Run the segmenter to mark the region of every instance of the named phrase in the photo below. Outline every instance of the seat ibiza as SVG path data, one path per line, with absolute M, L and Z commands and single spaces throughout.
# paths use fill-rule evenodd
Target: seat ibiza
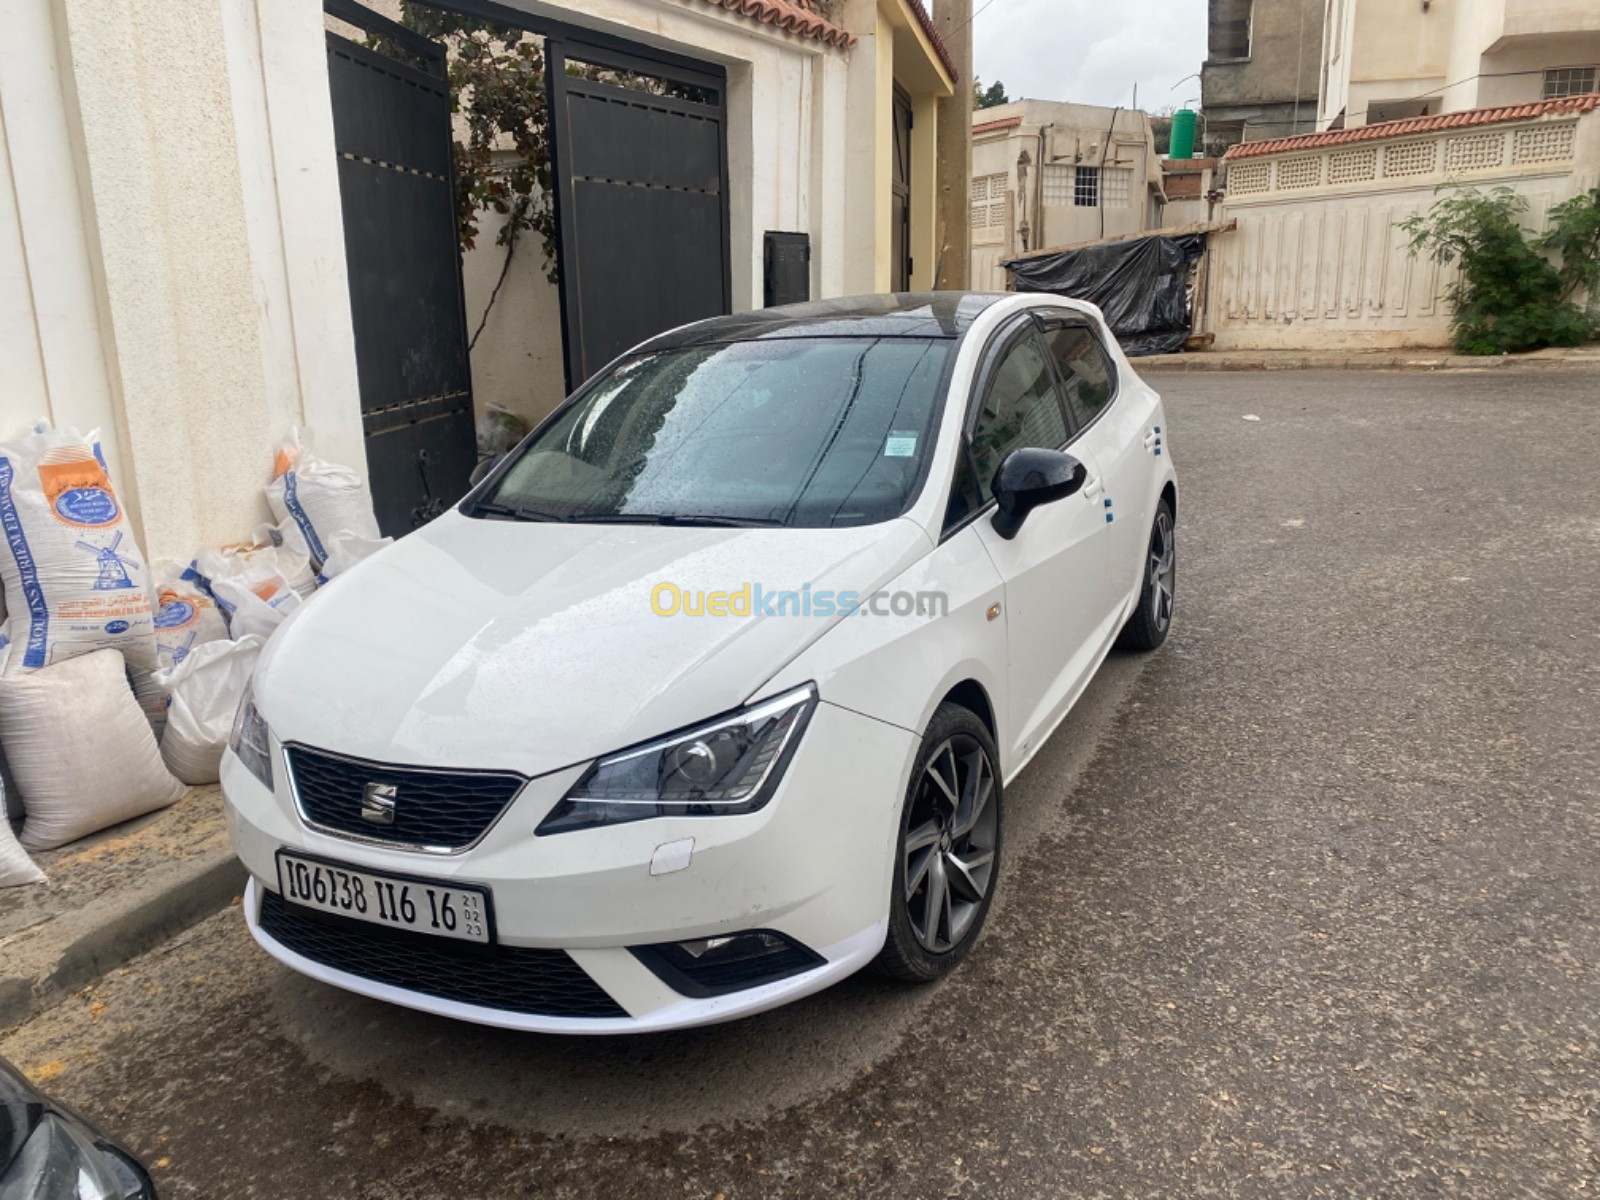
M 595 1033 L 669 1029 L 744 1016 L 816 991 L 869 964 L 900 980 L 934 980 L 972 949 L 1001 878 L 1006 787 L 1061 722 L 1114 643 L 1149 650 L 1165 640 L 1173 615 L 1177 495 L 1160 400 L 1133 372 L 1094 307 L 1046 296 L 933 293 L 807 304 L 703 321 L 654 338 L 605 367 L 485 476 L 458 507 L 343 575 L 282 625 L 259 661 L 224 760 L 223 782 L 234 844 L 251 877 L 243 908 L 255 940 L 288 967 L 345 989 L 439 1014 L 518 1029 Z

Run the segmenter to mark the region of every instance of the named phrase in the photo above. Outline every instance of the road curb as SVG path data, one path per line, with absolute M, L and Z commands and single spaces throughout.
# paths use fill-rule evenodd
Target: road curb
M 1286 353 L 1270 355 L 1202 353 L 1150 356 L 1130 360 L 1138 372 L 1263 372 L 1293 370 L 1396 370 L 1419 371 L 1456 370 L 1563 370 L 1600 368 L 1600 353 L 1591 352 L 1571 355 L 1542 355 L 1467 356 L 1448 354 L 1401 354 L 1373 353 L 1342 355 L 1323 353 Z
M 220 851 L 174 866 L 160 882 L 149 884 L 132 895 L 118 894 L 103 898 L 68 918 L 54 923 L 39 942 L 0 969 L 0 1031 L 11 1029 L 110 971 L 222 909 L 242 894 L 247 872 L 230 850 Z

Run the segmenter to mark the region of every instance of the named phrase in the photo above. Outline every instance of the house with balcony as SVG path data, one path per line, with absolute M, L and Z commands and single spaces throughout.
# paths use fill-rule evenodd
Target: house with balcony
M 1478 109 L 1498 108 L 1591 93 L 1600 88 L 1600 3 L 1591 0 L 1326 0 L 1317 129 L 1328 130 Z

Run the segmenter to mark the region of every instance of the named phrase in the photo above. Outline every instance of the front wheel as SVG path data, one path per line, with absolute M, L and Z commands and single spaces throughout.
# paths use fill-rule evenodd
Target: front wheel
M 1154 650 L 1165 641 L 1171 626 L 1174 610 L 1176 566 L 1174 514 L 1170 502 L 1164 498 L 1158 504 L 1144 567 L 1144 575 L 1137 605 L 1120 634 L 1119 645 L 1126 649 L 1141 651 Z
M 947 702 L 938 708 L 924 737 L 902 812 L 890 901 L 887 941 L 874 966 L 881 973 L 906 982 L 929 982 L 947 973 L 969 952 L 983 924 L 998 880 L 1002 826 L 1002 784 L 996 769 L 999 754 L 984 723 L 968 709 Z

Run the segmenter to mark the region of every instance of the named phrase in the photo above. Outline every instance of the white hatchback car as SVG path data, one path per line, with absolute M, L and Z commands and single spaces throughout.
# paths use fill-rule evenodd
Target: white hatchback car
M 1133 372 L 1093 306 L 1043 296 L 937 293 L 823 302 L 712 319 L 659 336 L 604 368 L 490 472 L 458 507 L 342 576 L 283 625 L 263 654 L 237 722 L 222 776 L 234 843 L 252 878 L 243 905 L 254 938 L 289 967 L 351 991 L 444 1015 L 519 1029 L 593 1033 L 667 1029 L 735 1018 L 812 993 L 869 964 L 906 981 L 938 978 L 973 946 L 1000 878 L 1004 789 L 1066 715 L 1115 641 L 1146 650 L 1164 641 L 1172 618 L 1176 489 L 1160 399 Z

